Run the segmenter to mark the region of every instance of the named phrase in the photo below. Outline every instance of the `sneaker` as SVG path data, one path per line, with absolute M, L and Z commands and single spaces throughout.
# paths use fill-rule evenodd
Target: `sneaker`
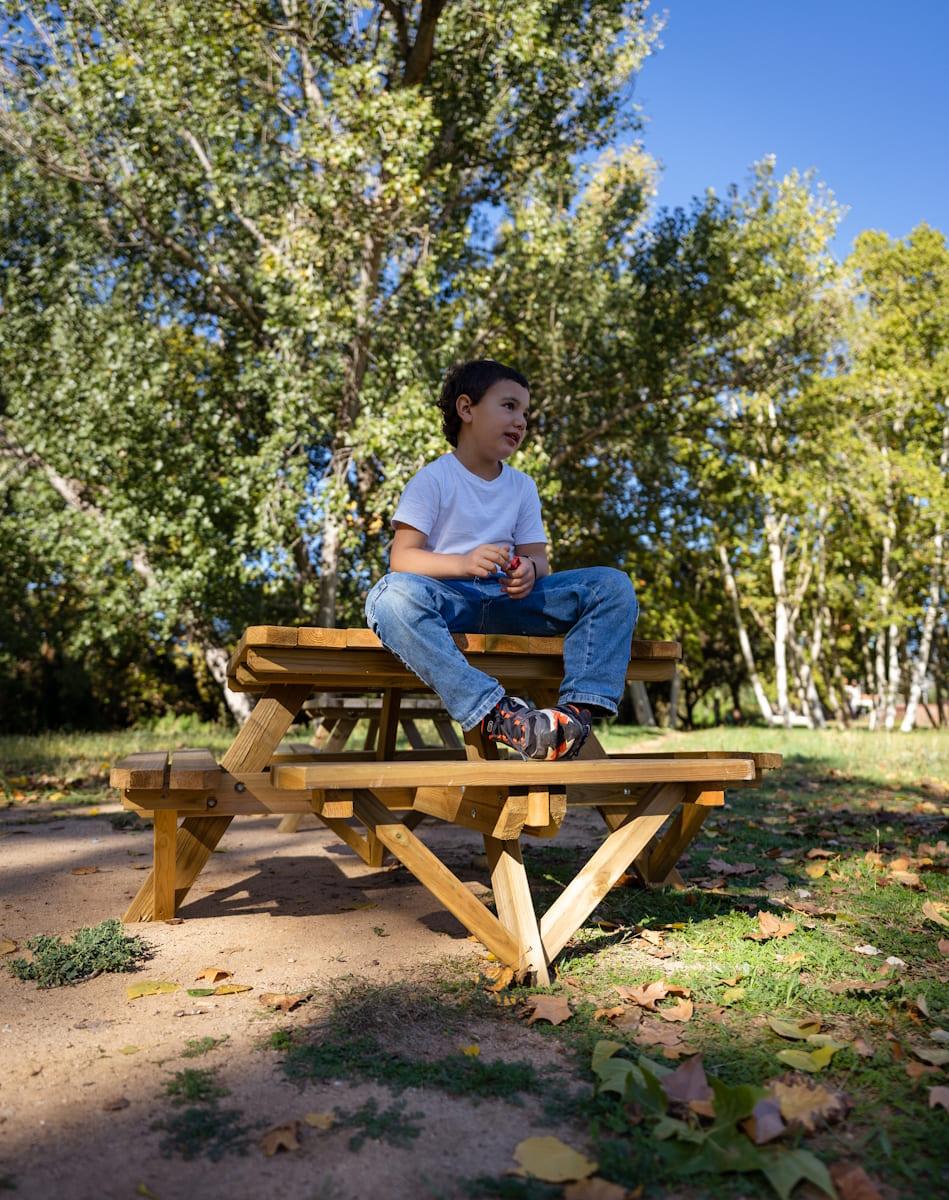
M 520 698 L 505 695 L 481 722 L 482 732 L 488 740 L 508 746 L 525 759 L 548 761 L 574 758 L 589 734 L 592 722 L 588 711 L 571 704 L 559 705 L 552 708 L 538 709 L 532 707 Z

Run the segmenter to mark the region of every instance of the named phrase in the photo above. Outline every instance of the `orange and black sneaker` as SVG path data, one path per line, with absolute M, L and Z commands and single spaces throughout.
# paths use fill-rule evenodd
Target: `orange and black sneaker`
M 507 746 L 526 759 L 546 761 L 575 758 L 589 734 L 592 722 L 589 711 L 571 703 L 543 709 L 534 708 L 518 697 L 505 695 L 482 720 L 481 729 L 487 739 Z

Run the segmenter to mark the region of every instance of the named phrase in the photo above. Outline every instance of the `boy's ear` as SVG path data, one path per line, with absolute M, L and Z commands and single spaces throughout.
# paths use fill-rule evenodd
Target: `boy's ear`
M 471 421 L 471 408 L 473 407 L 471 399 L 466 393 L 462 393 L 456 400 L 456 412 L 463 421 Z

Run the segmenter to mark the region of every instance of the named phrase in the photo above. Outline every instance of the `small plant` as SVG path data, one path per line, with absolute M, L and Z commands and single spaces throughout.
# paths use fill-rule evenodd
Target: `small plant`
M 165 1085 L 166 1094 L 170 1097 L 175 1105 L 192 1104 L 213 1104 L 220 1098 L 229 1094 L 229 1090 L 218 1083 L 213 1069 L 188 1068 L 175 1074 Z
M 81 928 L 69 944 L 58 937 L 43 935 L 28 939 L 26 946 L 33 954 L 32 962 L 22 958 L 13 959 L 8 965 L 11 972 L 18 979 L 35 982 L 43 989 L 74 984 L 101 974 L 130 972 L 138 965 L 152 956 L 151 947 L 140 937 L 126 935 L 118 919 L 109 919 L 95 926 Z
M 226 1035 L 220 1038 L 216 1038 L 208 1036 L 197 1038 L 188 1039 L 185 1048 L 182 1052 L 182 1057 L 192 1058 L 205 1055 L 228 1040 L 228 1036 Z
M 205 1107 L 189 1107 L 153 1123 L 152 1128 L 166 1133 L 160 1144 L 161 1153 L 167 1158 L 177 1154 L 188 1161 L 204 1154 L 216 1162 L 226 1153 L 247 1154 L 250 1127 L 241 1122 L 242 1112 L 238 1110 L 222 1110 L 211 1104 Z
M 137 813 L 129 811 L 123 811 L 118 813 L 108 814 L 108 819 L 113 830 L 118 831 L 142 831 L 152 828 L 153 823 L 142 820 Z
M 266 1041 L 266 1048 L 284 1052 L 290 1050 L 294 1045 L 292 1031 L 284 1029 L 279 1029 L 272 1032 Z
M 387 1109 L 380 1111 L 375 1099 L 370 1099 L 359 1108 L 351 1112 L 339 1111 L 340 1125 L 354 1127 L 359 1130 L 349 1138 L 349 1148 L 357 1152 L 367 1140 L 384 1141 L 391 1145 L 406 1147 L 421 1133 L 421 1127 L 410 1122 L 423 1118 L 423 1113 L 404 1114 L 404 1104 L 398 1103 Z

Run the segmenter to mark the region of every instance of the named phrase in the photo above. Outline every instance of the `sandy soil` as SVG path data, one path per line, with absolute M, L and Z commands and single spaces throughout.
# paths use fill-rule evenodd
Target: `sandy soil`
M 414 1089 L 401 1095 L 407 1113 L 421 1113 L 421 1134 L 408 1150 L 369 1140 L 358 1153 L 348 1149 L 352 1129 L 302 1129 L 300 1150 L 265 1157 L 257 1141 L 262 1131 L 313 1112 L 356 1109 L 370 1096 L 387 1108 L 394 1098 L 383 1086 L 339 1080 L 298 1089 L 279 1070 L 280 1054 L 260 1045 L 275 1028 L 306 1029 L 320 1019 L 315 1000 L 287 1015 L 268 1013 L 256 998 L 263 992 L 299 992 L 355 975 L 378 983 L 422 979 L 436 967 L 474 976 L 485 956 L 482 949 L 403 868 L 368 869 L 327 830 L 306 822 L 298 834 L 278 834 L 276 818 L 236 820 L 181 910 L 182 923 L 131 926 L 154 946 L 155 958 L 133 975 L 104 975 L 73 987 L 43 990 L 0 973 L 0 1186 L 15 1184 L 17 1197 L 98 1200 L 134 1198 L 293 1196 L 308 1199 L 361 1197 L 383 1191 L 388 1197 L 447 1198 L 463 1195 L 458 1182 L 482 1174 L 496 1176 L 514 1167 L 512 1150 L 524 1137 L 553 1133 L 584 1150 L 576 1132 L 551 1127 L 536 1103 L 475 1102 Z M 13 810 L 0 814 L 0 935 L 21 944 L 40 932 L 64 936 L 123 912 L 151 861 L 151 834 L 114 831 L 102 813 L 31 824 Z M 261 1122 L 246 1155 L 188 1161 L 162 1156 L 154 1120 L 174 1112 L 163 1090 L 167 1081 L 184 1067 L 215 1067 L 230 1092 L 220 1107 L 241 1110 L 245 1122 Z M 528 1059 L 540 1067 L 565 1065 L 558 1045 L 515 1020 L 470 1023 L 461 1030 L 426 1030 L 424 1049 L 403 1021 L 389 1031 L 385 1044 L 416 1056 L 449 1054 L 464 1044 L 479 1043 L 482 1061 Z M 482 847 L 478 835 L 426 822 L 419 833 L 478 894 L 486 893 L 487 875 L 476 859 Z M 201 970 L 221 966 L 254 991 L 195 1000 L 186 991 Z M 179 992 L 127 1001 L 126 986 L 140 979 L 177 980 Z M 182 1058 L 188 1038 L 226 1036 L 228 1042 L 201 1058 Z M 579 813 L 569 840 L 595 841 L 594 827 Z M 97 867 L 97 873 L 72 874 L 78 867 Z

